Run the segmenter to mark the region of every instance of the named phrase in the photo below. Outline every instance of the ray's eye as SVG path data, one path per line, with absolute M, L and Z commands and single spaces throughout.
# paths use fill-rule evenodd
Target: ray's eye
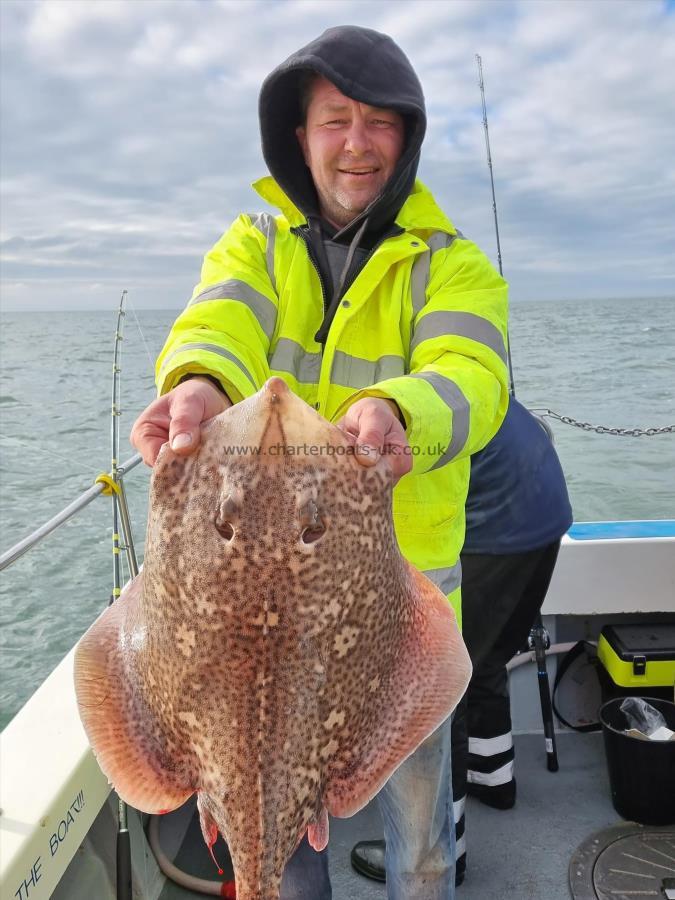
M 215 524 L 216 529 L 222 537 L 229 541 L 233 540 L 234 534 L 234 528 L 232 524 L 228 521 L 223 521 L 219 519 L 216 519 Z
M 235 530 L 231 520 L 234 518 L 236 520 L 239 509 L 239 505 L 236 499 L 229 494 L 222 501 L 216 515 L 214 523 L 216 528 L 220 535 L 228 541 L 232 540 L 235 534 Z
M 311 544 L 317 541 L 325 532 L 325 526 L 319 522 L 304 528 L 301 534 L 302 541 L 306 544 Z
M 298 507 L 298 518 L 301 529 L 300 537 L 304 544 L 311 544 L 317 541 L 326 532 L 326 527 L 320 515 L 318 506 L 314 498 L 310 497 Z

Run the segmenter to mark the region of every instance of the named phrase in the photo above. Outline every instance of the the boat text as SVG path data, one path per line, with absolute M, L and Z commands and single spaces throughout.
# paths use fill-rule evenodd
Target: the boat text
M 58 852 L 78 814 L 83 810 L 85 803 L 84 791 L 80 791 L 70 805 L 49 839 L 50 856 L 54 857 Z M 23 879 L 14 893 L 15 900 L 29 900 L 42 876 L 43 861 L 42 856 L 38 856 L 31 866 L 28 875 Z

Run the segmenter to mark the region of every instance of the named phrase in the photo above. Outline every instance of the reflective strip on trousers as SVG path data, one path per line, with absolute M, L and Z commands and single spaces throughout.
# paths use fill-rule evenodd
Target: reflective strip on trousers
M 181 352 L 198 350 L 212 352 L 233 362 L 249 380 L 255 389 L 256 382 L 244 364 L 231 352 L 217 345 L 196 343 L 189 343 L 181 346 L 167 356 L 163 362 L 160 371 L 160 377 L 166 368 L 169 362 Z
M 459 822 L 464 814 L 465 810 L 465 803 L 466 799 L 467 798 L 463 797 L 453 802 L 453 814 L 454 822 L 457 823 Z
M 269 362 L 270 369 L 292 375 L 299 382 L 305 384 L 318 384 L 320 373 L 322 357 L 321 352 L 313 353 L 307 351 L 298 343 L 290 339 L 280 338 L 270 357 Z
M 464 395 L 454 381 L 434 372 L 427 373 L 414 373 L 408 377 L 422 379 L 430 384 L 440 398 L 453 412 L 452 436 L 450 443 L 445 452 L 430 469 L 439 468 L 454 458 L 463 448 L 466 443 L 469 433 L 470 421 L 470 406 Z
M 485 345 L 495 352 L 505 364 L 507 360 L 507 352 L 503 337 L 498 329 L 486 319 L 473 313 L 458 311 L 434 311 L 427 314 L 417 321 L 411 344 L 411 354 L 423 341 L 447 335 L 456 335 L 470 339 Z
M 509 783 L 513 779 L 514 771 L 514 762 L 512 760 L 494 771 L 489 773 L 477 772 L 469 769 L 467 773 L 467 782 L 491 787 Z
M 484 757 L 490 757 L 505 752 L 513 747 L 513 741 L 511 731 L 506 733 L 492 738 L 477 738 L 469 736 L 468 741 L 469 753 Z
M 208 287 L 190 301 L 188 306 L 207 301 L 231 299 L 241 302 L 251 310 L 267 338 L 271 340 L 276 323 L 277 311 L 275 304 L 266 296 L 250 287 L 247 283 L 234 279 L 231 279 Z
M 461 561 L 458 561 L 454 566 L 434 569 L 423 570 L 423 574 L 428 578 L 447 596 L 461 586 Z

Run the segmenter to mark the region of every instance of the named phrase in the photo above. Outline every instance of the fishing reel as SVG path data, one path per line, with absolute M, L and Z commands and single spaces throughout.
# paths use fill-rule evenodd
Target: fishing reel
M 527 647 L 530 652 L 535 652 L 539 649 L 548 650 L 551 645 L 551 640 L 550 635 L 540 618 L 533 626 L 530 631 L 527 641 Z

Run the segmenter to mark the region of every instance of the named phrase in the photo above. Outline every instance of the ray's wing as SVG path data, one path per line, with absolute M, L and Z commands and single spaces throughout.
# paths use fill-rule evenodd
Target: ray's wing
M 338 817 L 349 817 L 366 805 L 382 787 L 397 768 L 452 712 L 465 692 L 471 673 L 471 663 L 459 630 L 455 614 L 446 597 L 420 572 L 406 564 L 413 584 L 414 617 L 402 622 L 397 639 L 399 648 L 379 690 L 373 693 L 368 702 L 373 715 L 368 724 L 369 734 L 354 735 L 353 747 L 357 748 L 356 755 L 348 745 L 334 758 L 324 799 L 329 812 Z
M 124 801 L 144 812 L 164 813 L 181 806 L 194 791 L 168 757 L 152 713 L 145 705 L 135 682 L 134 668 L 133 623 L 137 616 L 143 576 L 142 572 L 123 592 L 120 598 L 104 611 L 83 637 L 77 647 L 74 666 L 76 693 L 82 722 L 101 769 Z

